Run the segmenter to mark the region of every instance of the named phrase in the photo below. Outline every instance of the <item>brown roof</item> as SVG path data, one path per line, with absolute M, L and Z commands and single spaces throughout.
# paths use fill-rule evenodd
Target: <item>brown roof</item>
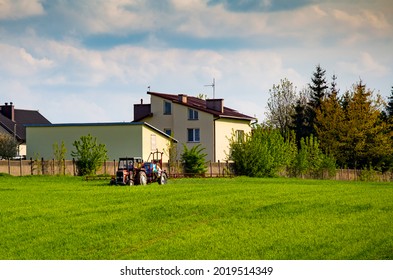
M 224 106 L 223 112 L 221 112 L 207 108 L 206 100 L 201 99 L 196 97 L 187 96 L 187 103 L 183 103 L 179 101 L 179 95 L 175 94 L 169 94 L 154 92 L 148 92 L 146 93 L 152 95 L 166 99 L 178 104 L 182 105 L 214 115 L 215 117 L 226 118 L 230 118 L 248 120 L 255 120 L 255 118 L 241 113 L 233 109 Z
M 0 125 L 7 131 L 14 136 L 14 128 L 16 131 L 16 137 L 19 141 L 26 142 L 26 129 L 25 125 L 30 124 L 51 124 L 48 120 L 37 111 L 30 110 L 14 109 L 14 121 L 6 116 L 0 111 Z

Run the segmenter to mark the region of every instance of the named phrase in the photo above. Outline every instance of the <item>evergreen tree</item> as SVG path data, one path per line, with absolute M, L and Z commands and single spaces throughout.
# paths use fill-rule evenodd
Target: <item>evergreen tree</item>
M 392 86 L 391 94 L 388 98 L 388 102 L 386 108 L 386 114 L 388 119 L 392 119 L 393 117 L 393 88 Z
M 331 94 L 335 94 L 337 96 L 339 92 L 339 89 L 335 88 L 337 87 L 337 81 L 336 83 L 337 77 L 335 74 L 332 77 L 331 87 L 330 88 L 330 92 L 327 97 L 330 97 Z
M 342 157 L 340 148 L 341 146 L 340 138 L 343 132 L 342 126 L 345 121 L 345 116 L 343 108 L 342 108 L 337 95 L 337 91 L 332 90 L 328 98 L 323 100 L 320 107 L 316 113 L 315 125 L 315 129 L 319 137 L 320 141 L 320 145 L 325 154 L 328 154 L 332 156 L 337 159 L 339 163 L 343 164 L 345 162 L 345 158 Z
M 309 135 L 313 134 L 317 134 L 314 128 L 314 124 L 316 115 L 316 111 L 320 108 L 322 101 L 327 95 L 327 91 L 328 87 L 325 75 L 327 70 L 322 69 L 322 67 L 318 64 L 314 73 L 311 79 L 311 83 L 308 85 L 310 89 L 310 97 L 307 110 L 307 114 L 309 129 Z
M 307 108 L 308 96 L 308 89 L 304 89 L 300 94 L 299 98 L 296 102 L 294 109 L 294 114 L 290 117 L 292 117 L 292 122 L 290 127 L 292 131 L 294 131 L 296 138 L 296 142 L 298 146 L 299 149 L 300 147 L 300 140 L 310 135 L 311 133 L 306 112 Z
M 344 109 L 345 115 L 345 119 L 342 123 L 342 130 L 339 138 L 341 143 L 340 152 L 349 167 L 356 168 L 363 168 L 371 165 L 383 167 L 385 158 L 393 153 L 393 149 L 391 137 L 388 131 L 386 122 L 382 122 L 380 118 L 380 111 L 376 102 L 373 98 L 373 92 L 367 89 L 361 80 L 360 82 L 353 86 L 353 92 L 346 95 L 351 97 L 346 108 Z
M 205 157 L 208 155 L 202 152 L 206 149 L 201 146 L 201 144 L 196 145 L 189 149 L 184 143 L 183 146 L 183 152 L 181 155 L 181 160 L 183 164 L 184 168 L 184 172 L 189 176 L 199 175 L 203 175 L 206 171 L 206 162 Z

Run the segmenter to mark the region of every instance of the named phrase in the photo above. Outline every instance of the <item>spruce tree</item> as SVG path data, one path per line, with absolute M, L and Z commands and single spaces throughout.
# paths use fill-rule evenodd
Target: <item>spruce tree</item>
M 388 98 L 388 102 L 386 108 L 386 114 L 388 119 L 392 119 L 393 117 L 393 88 L 392 86 L 391 94 Z
M 308 85 L 310 90 L 310 99 L 308 104 L 307 113 L 308 122 L 309 128 L 309 135 L 314 134 L 315 136 L 316 132 L 314 127 L 315 123 L 316 111 L 320 108 L 322 101 L 327 95 L 327 91 L 328 87 L 326 77 L 325 78 L 326 71 L 318 64 L 314 73 L 311 79 L 311 83 Z
M 307 94 L 307 89 L 300 93 L 300 97 L 298 99 L 295 104 L 294 110 L 294 114 L 292 116 L 292 122 L 290 127 L 295 133 L 296 138 L 296 142 L 298 146 L 299 149 L 300 147 L 300 140 L 310 135 L 311 133 L 309 125 L 306 111 L 307 109 L 307 103 L 308 99 Z

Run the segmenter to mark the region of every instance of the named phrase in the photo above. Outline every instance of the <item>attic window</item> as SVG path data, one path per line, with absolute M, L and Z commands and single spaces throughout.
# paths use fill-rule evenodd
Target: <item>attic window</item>
M 171 102 L 165 101 L 164 100 L 164 104 L 163 111 L 164 115 L 170 115 L 172 114 L 171 110 L 172 108 L 171 104 L 172 106 Z
M 188 119 L 191 120 L 198 120 L 198 111 L 194 110 L 189 108 L 188 111 Z

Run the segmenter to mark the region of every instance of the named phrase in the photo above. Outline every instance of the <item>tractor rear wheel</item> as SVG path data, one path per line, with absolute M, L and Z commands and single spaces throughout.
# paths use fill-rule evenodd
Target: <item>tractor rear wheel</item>
M 137 175 L 136 182 L 137 180 L 137 184 L 142 185 L 147 185 L 147 177 L 145 172 L 144 171 L 140 171 Z
M 166 173 L 162 172 L 162 173 L 158 181 L 159 184 L 162 185 L 167 183 L 167 177 Z

